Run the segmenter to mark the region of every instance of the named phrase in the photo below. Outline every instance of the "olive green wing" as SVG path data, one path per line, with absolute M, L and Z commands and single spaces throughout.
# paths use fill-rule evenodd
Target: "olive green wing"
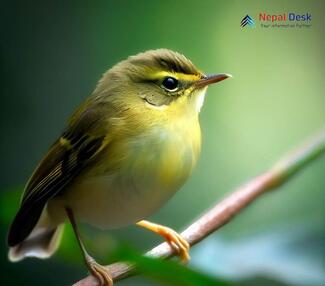
M 28 182 L 23 195 L 20 208 L 9 230 L 8 241 L 9 246 L 14 246 L 26 239 L 33 229 L 37 222 L 47 201 L 63 192 L 66 186 L 70 183 L 95 159 L 108 144 L 108 127 L 105 121 L 105 107 L 97 105 L 81 112 L 77 112 L 70 122 L 68 127 L 59 139 L 55 143 L 41 162 Z

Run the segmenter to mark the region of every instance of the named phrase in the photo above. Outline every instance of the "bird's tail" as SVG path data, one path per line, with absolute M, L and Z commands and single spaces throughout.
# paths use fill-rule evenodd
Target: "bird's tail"
M 35 257 L 44 259 L 50 257 L 57 249 L 60 243 L 61 238 L 63 233 L 64 224 L 58 224 L 60 225 L 50 223 L 50 221 L 45 210 L 42 215 L 38 222 L 31 232 L 27 237 L 27 238 L 17 244 L 10 247 L 8 256 L 10 261 L 15 262 L 19 261 L 27 257 Z
M 12 247 L 10 247 L 8 256 L 10 261 L 15 262 L 19 261 L 27 257 L 35 257 L 44 259 L 50 257 L 57 249 L 59 245 L 62 236 L 63 230 L 64 225 L 62 224 L 55 228 L 49 229 L 34 229 L 30 236 L 22 242 Z

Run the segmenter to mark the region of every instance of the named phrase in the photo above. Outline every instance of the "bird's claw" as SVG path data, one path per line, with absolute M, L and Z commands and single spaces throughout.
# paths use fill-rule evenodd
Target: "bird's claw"
M 181 260 L 184 264 L 188 263 L 190 259 L 189 251 L 190 247 L 189 243 L 178 233 L 172 229 L 167 227 L 161 227 L 159 230 L 160 235 L 162 235 L 172 247 L 172 248 L 176 250 Z
M 98 263 L 93 259 L 91 258 L 92 259 L 87 259 L 87 263 L 89 270 L 93 276 L 95 276 L 98 280 L 100 284 L 100 286 L 113 286 L 113 280 L 108 270 L 103 266 Z

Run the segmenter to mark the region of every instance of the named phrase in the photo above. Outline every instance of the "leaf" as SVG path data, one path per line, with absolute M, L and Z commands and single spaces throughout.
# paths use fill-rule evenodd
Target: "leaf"
M 137 253 L 133 250 L 125 246 L 121 246 L 117 251 L 113 257 L 117 260 L 122 260 L 137 264 L 137 270 L 143 274 L 151 277 L 163 282 L 165 282 L 169 285 L 186 286 L 227 286 L 232 285 L 224 280 L 221 280 L 188 267 L 184 266 L 177 262 L 147 257 Z

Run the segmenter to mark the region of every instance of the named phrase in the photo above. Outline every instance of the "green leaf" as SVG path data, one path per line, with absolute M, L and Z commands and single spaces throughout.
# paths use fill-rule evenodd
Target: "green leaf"
M 178 262 L 147 257 L 140 254 L 126 246 L 121 246 L 117 251 L 113 257 L 117 260 L 122 260 L 127 261 L 133 263 L 137 265 L 137 271 L 145 275 L 156 279 L 160 281 L 165 282 L 169 285 L 186 286 L 227 286 L 232 285 L 227 282 L 216 278 L 198 271 L 182 265 Z

